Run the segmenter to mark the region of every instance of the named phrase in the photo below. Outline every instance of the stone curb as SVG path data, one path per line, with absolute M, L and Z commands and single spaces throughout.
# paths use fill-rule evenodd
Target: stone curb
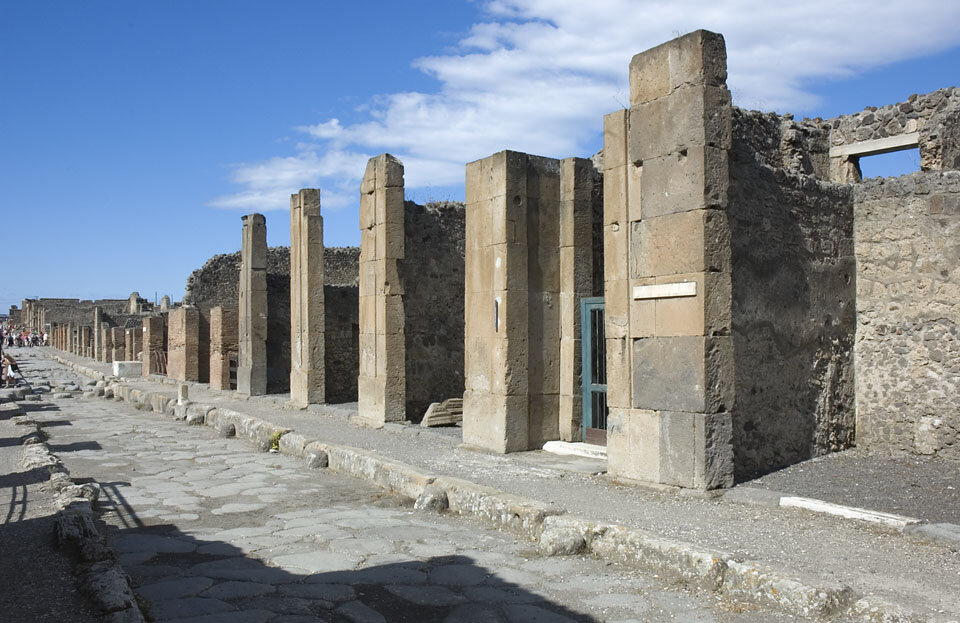
M 92 483 L 74 484 L 67 469 L 44 441 L 44 435 L 38 423 L 24 415 L 12 418 L 15 424 L 29 427 L 32 431 L 23 438 L 23 450 L 20 463 L 24 469 L 48 469 L 50 486 L 57 492 L 55 525 L 54 529 L 58 546 L 73 553 L 80 561 L 78 579 L 79 588 L 105 613 L 105 620 L 114 623 L 141 623 L 145 621 L 132 589 L 130 580 L 97 527 L 92 504 L 99 498 L 100 486 Z
M 264 451 L 272 448 L 263 444 L 264 434 L 277 435 L 275 451 L 307 460 L 310 466 L 327 468 L 371 481 L 383 488 L 415 501 L 415 508 L 430 508 L 482 519 L 497 528 L 538 542 L 539 550 L 548 556 L 590 553 L 601 558 L 638 566 L 744 602 L 776 607 L 802 617 L 829 617 L 873 623 L 919 623 L 928 620 L 896 605 L 856 595 L 850 587 L 837 582 L 787 573 L 755 561 L 738 560 L 730 554 L 705 550 L 689 543 L 663 538 L 644 531 L 568 515 L 562 509 L 457 478 L 423 474 L 411 466 L 381 457 L 373 452 L 311 440 L 298 433 L 236 411 L 191 403 L 191 407 L 206 411 L 201 422 L 231 436 L 244 437 Z M 159 392 L 141 392 L 114 380 L 108 384 L 117 400 L 151 401 L 140 396 Z M 55 356 L 57 361 L 83 374 L 85 369 L 102 377 L 96 371 Z

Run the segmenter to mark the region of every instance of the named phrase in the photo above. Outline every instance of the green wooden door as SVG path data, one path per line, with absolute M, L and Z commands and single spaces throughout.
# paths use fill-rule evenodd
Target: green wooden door
M 604 318 L 604 304 L 603 297 L 581 298 L 581 335 L 583 438 L 588 443 L 606 445 L 607 411 L 607 402 Z

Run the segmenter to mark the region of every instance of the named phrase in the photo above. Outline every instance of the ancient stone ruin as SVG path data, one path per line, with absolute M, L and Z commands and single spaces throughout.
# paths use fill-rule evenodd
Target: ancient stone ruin
M 241 252 L 215 257 L 189 277 L 183 304 L 153 307 L 137 295 L 118 301 L 29 300 L 16 312 L 27 325 L 49 328 L 55 347 L 103 361 L 139 359 L 144 375 L 159 374 L 250 395 L 290 393 L 290 406 L 357 402 L 357 422 L 377 427 L 400 421 L 453 424 L 461 420 L 464 445 L 501 453 L 539 449 L 549 440 L 606 445 L 608 472 L 618 478 L 709 490 L 852 445 L 960 459 L 960 242 L 960 89 L 950 87 L 896 104 L 826 120 L 741 110 L 731 103 L 723 36 L 699 30 L 637 55 L 630 61 L 630 107 L 604 117 L 604 150 L 592 159 L 555 159 L 505 150 L 466 165 L 466 203 L 417 204 L 404 200 L 404 164 L 387 153 L 370 159 L 360 186 L 360 249 L 323 248 L 321 191 L 306 188 L 291 196 L 291 248 L 267 249 L 264 215 L 244 216 Z M 860 158 L 902 149 L 919 149 L 921 170 L 898 178 L 861 180 Z

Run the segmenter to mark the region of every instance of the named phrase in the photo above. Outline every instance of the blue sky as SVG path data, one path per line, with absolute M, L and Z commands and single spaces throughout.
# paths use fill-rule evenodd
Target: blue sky
M 960 4 L 917 0 L 911 3 L 844 2 L 771 3 L 736 0 L 649 2 L 642 0 L 536 0 L 360 2 L 283 1 L 35 2 L 0 0 L 0 203 L 4 269 L 0 284 L 0 311 L 33 295 L 123 299 L 132 291 L 180 299 L 187 276 L 213 254 L 238 250 L 242 213 L 265 212 L 270 245 L 288 244 L 287 196 L 301 187 L 321 187 L 327 245 L 358 244 L 357 187 L 367 157 L 389 150 L 405 161 L 408 199 L 462 199 L 463 163 L 506 148 L 557 157 L 590 155 L 600 148 L 601 115 L 627 105 L 626 73 L 630 55 L 700 26 L 725 33 L 735 105 L 824 118 L 903 100 L 910 94 L 960 84 Z M 912 166 L 908 155 L 874 170 L 879 175 Z

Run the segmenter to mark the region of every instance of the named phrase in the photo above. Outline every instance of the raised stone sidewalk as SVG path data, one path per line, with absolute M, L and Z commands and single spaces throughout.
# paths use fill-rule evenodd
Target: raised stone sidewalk
M 163 378 L 111 379 L 106 366 L 48 349 L 53 358 L 92 378 L 104 381 L 86 396 L 100 394 L 195 424 L 202 423 L 253 442 L 258 448 L 302 457 L 312 467 L 324 467 L 361 477 L 416 501 L 417 506 L 480 517 L 502 529 L 533 539 L 546 554 L 592 553 L 602 558 L 631 563 L 743 601 L 778 607 L 805 617 L 833 616 L 860 621 L 960 621 L 960 557 L 951 541 L 930 540 L 895 527 L 858 522 L 769 504 L 771 495 L 734 502 L 721 497 L 665 488 L 653 489 L 614 481 L 601 474 L 602 462 L 571 461 L 536 452 L 507 455 L 484 454 L 462 448 L 457 428 L 439 432 L 395 423 L 377 431 L 352 425 L 349 416 L 357 412 L 355 405 L 313 406 L 304 411 L 286 409 L 287 396 L 269 396 L 246 399 L 196 383 L 189 386 L 189 401 L 177 405 L 177 389 Z

